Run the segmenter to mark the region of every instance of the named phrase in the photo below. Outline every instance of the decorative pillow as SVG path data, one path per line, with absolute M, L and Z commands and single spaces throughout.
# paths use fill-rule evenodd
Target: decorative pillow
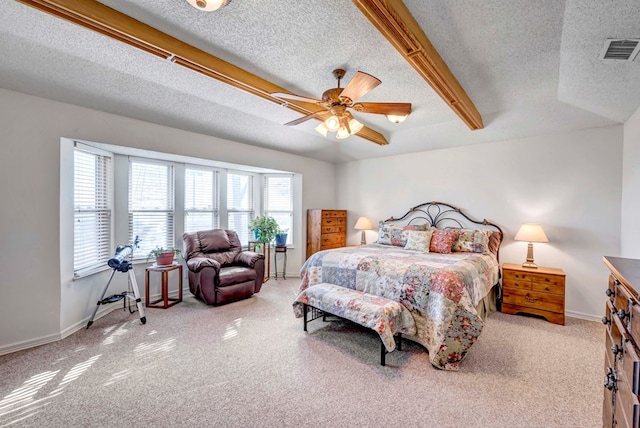
M 452 252 L 453 244 L 457 235 L 457 232 L 453 230 L 445 230 L 433 229 L 433 233 L 429 248 L 430 252 L 448 254 Z
M 484 229 L 459 229 L 457 237 L 453 245 L 452 252 L 459 252 L 488 253 L 489 251 L 489 235 L 491 231 Z
M 427 230 L 428 226 L 426 225 L 413 225 L 403 226 L 387 224 L 383 222 L 379 222 L 379 234 L 377 242 L 379 244 L 390 245 L 404 247 L 406 244 L 406 232 L 410 230 Z
M 492 231 L 490 236 L 489 237 L 489 241 L 488 248 L 491 253 L 497 255 L 502 239 L 502 235 L 500 232 L 496 231 Z
M 433 232 L 432 230 L 423 231 L 410 230 L 406 231 L 407 241 L 404 249 L 411 250 L 419 251 L 424 253 L 428 253 Z

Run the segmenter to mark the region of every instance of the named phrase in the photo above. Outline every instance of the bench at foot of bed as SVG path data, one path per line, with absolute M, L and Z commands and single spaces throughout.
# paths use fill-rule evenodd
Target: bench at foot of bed
M 320 283 L 307 288 L 298 295 L 296 301 L 303 304 L 304 331 L 307 331 L 307 322 L 320 317 L 327 313 L 346 319 L 373 330 L 381 337 L 381 365 L 385 365 L 385 353 L 392 352 L 396 347 L 395 337 L 399 338 L 397 346 L 401 351 L 401 333 L 415 334 L 415 324 L 408 310 L 400 303 L 381 297 L 327 283 Z M 311 319 L 307 316 L 311 309 Z

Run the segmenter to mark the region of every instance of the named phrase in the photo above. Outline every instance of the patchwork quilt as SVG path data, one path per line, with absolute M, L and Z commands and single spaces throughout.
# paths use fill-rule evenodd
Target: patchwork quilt
M 485 321 L 477 314 L 476 307 L 498 281 L 499 265 L 495 255 L 461 252 L 447 254 L 425 253 L 388 245 L 370 244 L 363 246 L 320 251 L 312 255 L 301 268 L 301 281 L 299 292 L 315 284 L 325 282 L 379 296 L 402 303 L 409 311 L 415 323 L 416 335 L 410 338 L 426 347 L 432 364 L 439 369 L 458 370 L 459 364 L 481 333 Z M 302 305 L 294 301 L 295 316 L 302 317 Z

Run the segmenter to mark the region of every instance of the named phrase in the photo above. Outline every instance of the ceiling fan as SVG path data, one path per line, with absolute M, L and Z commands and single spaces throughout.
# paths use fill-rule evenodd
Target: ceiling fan
M 270 94 L 278 98 L 295 100 L 317 104 L 327 110 L 312 113 L 285 124 L 289 126 L 296 125 L 314 118 L 323 122 L 314 129 L 326 138 L 328 132 L 336 132 L 336 138 L 342 139 L 359 132 L 365 126 L 355 118 L 348 109 L 361 113 L 384 114 L 391 121 L 395 123 L 402 122 L 411 112 L 411 103 L 391 103 L 355 102 L 360 98 L 379 85 L 381 81 L 375 77 L 359 70 L 344 89 L 340 87 L 340 82 L 345 74 L 345 69 L 337 69 L 332 72 L 338 82 L 337 87 L 326 90 L 322 95 L 322 100 L 281 92 L 277 92 Z

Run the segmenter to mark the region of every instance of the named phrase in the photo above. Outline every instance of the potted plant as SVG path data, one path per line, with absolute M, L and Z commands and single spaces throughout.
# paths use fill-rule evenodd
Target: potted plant
M 278 229 L 275 236 L 276 246 L 277 247 L 285 247 L 287 242 L 288 232 L 287 234 L 288 230 L 287 228 L 283 229 L 279 228 Z
M 272 242 L 276 234 L 279 229 L 279 227 L 276 221 L 273 217 L 264 215 L 259 215 L 254 218 L 249 225 L 249 229 L 254 233 L 255 240 L 259 242 L 264 244 Z
M 157 247 L 150 251 L 147 257 L 148 262 L 151 258 L 155 258 L 157 266 L 164 266 L 172 264 L 175 256 L 181 256 L 182 253 L 180 249 L 173 247 L 166 247 L 168 248 L 161 247 Z

